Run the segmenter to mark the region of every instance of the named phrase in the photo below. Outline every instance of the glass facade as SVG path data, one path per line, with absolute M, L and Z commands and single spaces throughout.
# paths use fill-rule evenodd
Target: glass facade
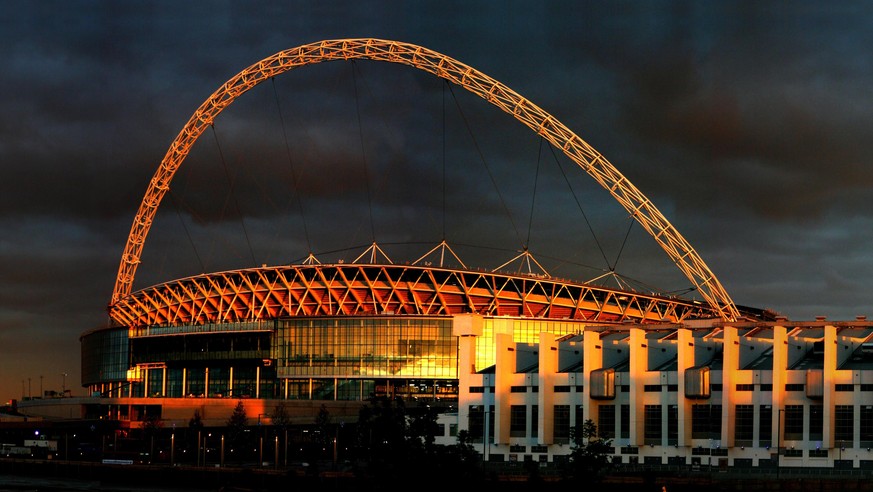
M 457 379 L 457 341 L 452 334 L 452 318 L 418 317 L 352 317 L 348 318 L 317 318 L 280 320 L 273 357 L 277 362 L 277 373 L 280 378 L 319 377 L 327 376 L 373 378 L 424 378 Z
M 128 355 L 129 349 L 127 328 L 115 328 L 90 332 L 81 337 L 81 355 L 82 381 L 86 386 L 105 382 L 122 381 L 126 380 L 129 367 Z
M 259 398 L 361 401 L 376 396 L 396 398 L 457 400 L 457 341 L 452 332 L 452 319 L 448 317 L 405 317 L 364 317 L 306 318 L 205 325 L 202 331 L 190 326 L 140 328 L 129 331 L 124 328 L 97 330 L 82 336 L 83 381 L 95 392 L 108 396 L 160 397 Z
M 539 334 L 544 331 L 559 335 L 578 334 L 582 332 L 579 322 L 547 320 L 535 319 L 483 318 L 482 335 L 476 338 L 476 349 L 477 357 L 475 363 L 475 370 L 481 370 L 495 364 L 495 350 L 494 337 L 495 331 L 504 330 L 508 333 L 512 333 L 514 342 L 534 344 L 539 343 Z M 451 320 L 447 320 L 448 324 L 451 325 Z

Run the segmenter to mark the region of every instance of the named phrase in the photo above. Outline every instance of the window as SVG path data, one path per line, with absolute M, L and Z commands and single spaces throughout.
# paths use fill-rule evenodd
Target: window
M 473 386 L 475 387 L 470 387 L 469 390 L 470 393 L 484 393 L 484 387 L 480 386 Z
M 836 384 L 835 387 L 835 391 L 838 392 L 854 392 L 854 384 Z
M 678 405 L 668 405 L 668 413 L 667 417 L 668 421 L 668 433 L 667 438 L 668 440 L 667 445 L 678 445 Z
M 861 447 L 869 447 L 873 441 L 873 406 L 867 405 L 860 406 L 860 421 L 859 419 Z
M 759 405 L 759 445 L 763 447 L 768 447 L 772 445 L 772 405 Z
M 527 413 L 527 409 L 526 405 L 511 405 L 510 410 L 510 437 L 526 437 Z
M 772 392 L 772 384 L 770 383 L 763 383 L 761 384 L 760 385 L 760 391 L 765 392 Z
M 701 404 L 697 405 L 692 405 L 692 439 L 720 439 L 721 433 L 721 417 L 722 409 L 721 405 L 714 405 Z
M 737 384 L 736 387 L 736 391 L 753 391 L 754 389 L 754 384 Z
M 838 446 L 843 447 L 852 445 L 854 429 L 854 407 L 851 405 L 835 405 L 835 417 L 834 438 Z
M 527 387 L 525 386 L 511 386 L 510 391 L 513 393 L 526 393 L 527 391 Z
M 570 441 L 570 405 L 554 405 L 554 415 L 553 419 L 554 425 L 553 429 L 554 437 L 554 442 L 558 444 L 568 444 Z
M 645 385 L 644 388 L 644 392 L 661 392 L 662 390 L 662 386 L 660 385 Z
M 644 410 L 644 436 L 645 444 L 651 444 L 660 445 L 662 438 L 662 405 L 645 405 Z
M 786 440 L 803 440 L 803 405 L 786 405 L 784 412 L 784 417 L 783 438 Z
M 530 418 L 531 436 L 533 438 L 538 438 L 538 405 L 531 405 L 531 418 Z
M 814 441 L 819 441 L 823 439 L 823 430 L 824 426 L 823 413 L 823 405 L 809 405 L 809 417 L 810 421 L 809 426 L 809 440 Z
M 599 436 L 605 438 L 614 438 L 615 434 L 615 405 L 600 405 L 598 408 L 598 423 L 597 427 Z
M 570 386 L 564 385 L 560 385 L 562 386 L 555 386 L 554 388 L 554 392 L 557 393 L 569 393 L 570 391 Z
M 804 384 L 786 384 L 785 387 L 785 391 L 790 392 L 800 392 L 804 391 Z
M 482 442 L 484 435 L 484 406 L 480 405 L 472 405 L 469 407 L 468 424 L 468 430 L 470 438 L 474 442 Z
M 754 405 L 735 405 L 735 416 L 734 437 L 736 441 L 736 445 L 743 446 L 751 446 L 752 444 L 754 429 Z
M 630 406 L 627 404 L 621 404 L 620 407 L 620 428 L 621 438 L 628 439 L 630 434 Z

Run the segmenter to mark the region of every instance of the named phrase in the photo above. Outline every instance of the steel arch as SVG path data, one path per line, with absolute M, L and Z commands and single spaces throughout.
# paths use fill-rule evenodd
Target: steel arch
M 644 194 L 640 191 L 604 157 L 553 116 L 491 77 L 469 66 L 442 54 L 414 44 L 371 38 L 355 38 L 319 41 L 279 52 L 246 68 L 217 89 L 194 113 L 172 143 L 150 182 L 133 222 L 121 259 L 110 306 L 130 294 L 145 240 L 159 205 L 174 175 L 198 138 L 220 113 L 238 97 L 264 80 L 299 67 L 328 61 L 364 59 L 408 65 L 450 81 L 479 96 L 509 114 L 560 149 L 613 196 L 656 241 L 691 282 L 706 301 L 726 321 L 738 320 L 739 313 L 731 297 L 695 250 Z

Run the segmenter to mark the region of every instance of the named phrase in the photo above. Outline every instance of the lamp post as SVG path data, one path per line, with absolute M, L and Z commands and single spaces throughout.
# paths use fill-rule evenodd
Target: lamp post
M 258 414 L 258 418 L 259 438 L 259 458 L 258 465 L 259 467 L 263 466 L 263 449 L 264 435 L 264 431 L 261 427 L 261 417 L 267 417 L 269 414 Z
M 780 475 L 781 461 L 781 449 L 782 427 L 782 414 L 785 409 L 777 409 L 777 447 L 776 468 L 777 466 L 776 475 L 778 481 Z

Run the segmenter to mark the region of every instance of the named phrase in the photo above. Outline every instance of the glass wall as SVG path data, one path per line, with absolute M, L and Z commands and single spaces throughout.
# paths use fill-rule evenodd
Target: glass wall
M 476 338 L 476 353 L 475 370 L 482 370 L 495 364 L 495 348 L 494 341 L 495 325 L 498 325 L 498 330 L 510 329 L 515 343 L 538 343 L 540 332 L 549 332 L 558 335 L 578 334 L 582 333 L 583 327 L 579 322 L 529 319 L 493 318 L 487 317 L 483 319 L 482 335 Z M 503 324 L 508 326 L 499 326 Z
M 279 378 L 359 377 L 365 379 L 380 377 L 397 378 L 430 378 L 457 379 L 457 341 L 452 334 L 452 318 L 412 317 L 396 318 L 366 317 L 324 319 L 290 319 L 280 321 L 275 345 L 272 355 L 277 363 L 277 374 Z M 325 394 L 327 388 L 313 389 L 313 394 Z
M 82 384 L 89 385 L 105 382 L 121 381 L 126 380 L 129 364 L 128 360 L 129 342 L 127 328 L 114 328 L 94 331 L 83 335 L 81 339 L 81 346 Z

